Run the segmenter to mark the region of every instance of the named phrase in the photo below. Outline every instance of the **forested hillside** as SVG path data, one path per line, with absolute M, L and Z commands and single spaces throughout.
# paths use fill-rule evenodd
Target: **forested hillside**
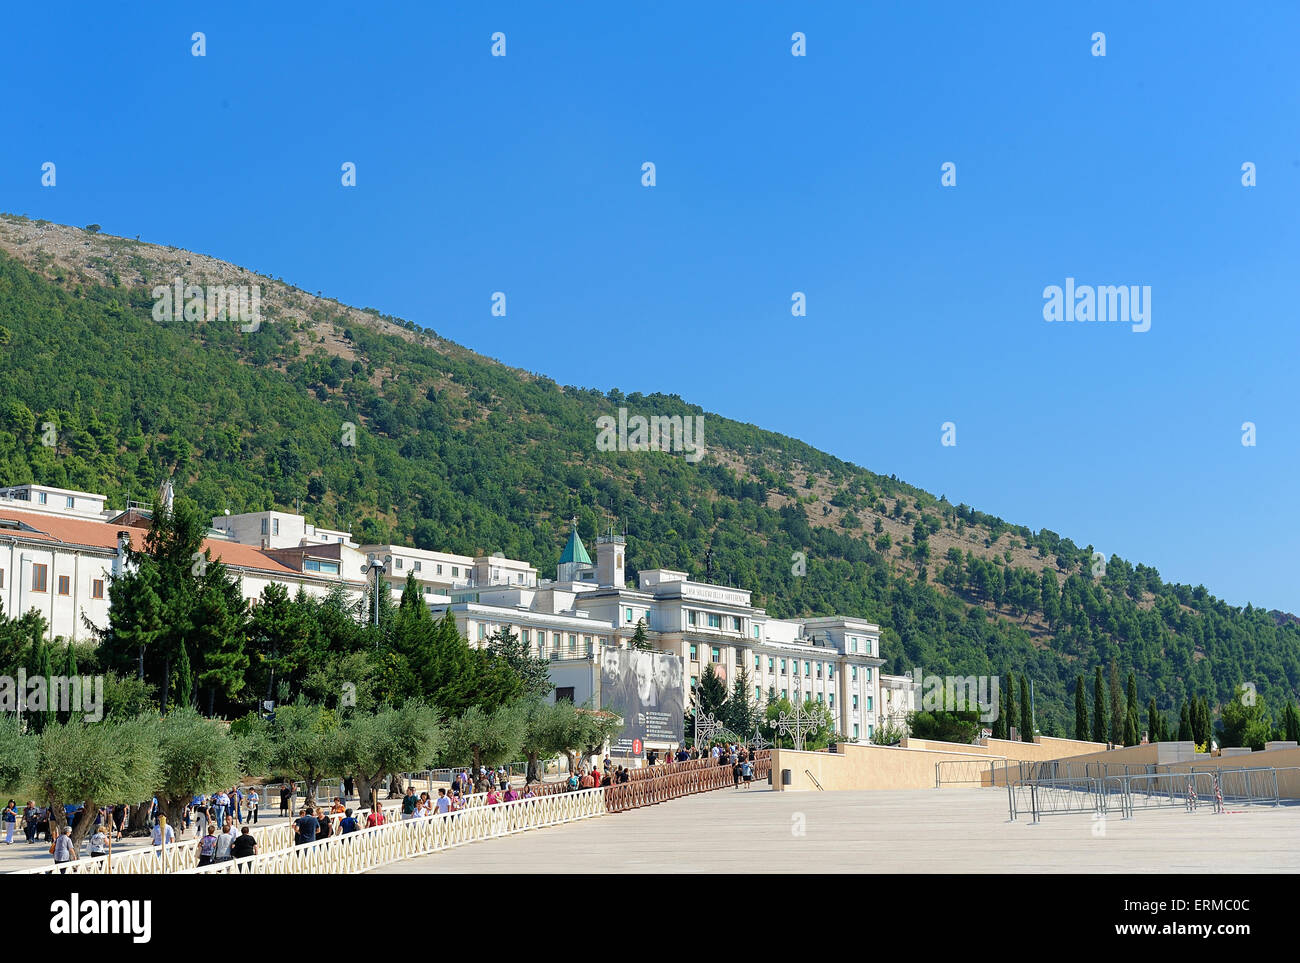
M 0 485 L 31 481 L 107 493 L 113 505 L 148 497 L 167 476 L 211 515 L 275 507 L 300 510 L 317 524 L 350 528 L 362 542 L 393 540 L 464 553 L 493 552 L 526 559 L 550 576 L 572 515 L 588 540 L 610 523 L 627 532 L 629 568 L 674 567 L 748 588 L 776 616 L 848 614 L 880 622 L 890 670 L 974 674 L 1027 673 L 1033 681 L 1043 730 L 1072 735 L 1074 680 L 1113 660 L 1137 675 L 1140 698 L 1173 713 L 1185 698 L 1204 695 L 1216 706 L 1250 681 L 1275 711 L 1300 687 L 1300 626 L 1291 615 L 1225 605 L 1204 588 L 1166 584 L 1154 569 L 1113 557 L 1095 575 L 1092 549 L 1046 530 L 1030 531 L 832 457 L 790 438 L 710 414 L 676 396 L 602 393 L 507 367 L 403 322 L 343 305 L 199 255 L 8 216 L 0 221 Z M 693 465 L 679 454 L 597 452 L 595 420 L 622 407 L 643 415 L 704 415 L 705 458 Z M 179 274 L 191 283 L 261 283 L 264 323 L 252 334 L 221 318 L 154 320 L 151 288 Z M 796 552 L 807 553 L 806 575 L 792 574 Z

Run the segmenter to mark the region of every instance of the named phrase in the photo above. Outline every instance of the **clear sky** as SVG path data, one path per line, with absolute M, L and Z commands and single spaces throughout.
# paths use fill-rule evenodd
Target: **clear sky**
M 1227 601 L 1300 611 L 1297 571 L 1297 279 L 1300 275 L 1300 7 L 1294 4 L 796 3 L 314 3 L 11 6 L 6 12 L 0 209 L 196 250 L 425 325 L 475 350 L 571 384 L 676 393 L 717 413 L 796 436 L 841 457 L 1008 519 L 1158 567 L 1166 579 L 1204 585 Z M 1044 288 L 1070 277 L 1080 284 L 1151 286 L 1151 327 L 1044 322 Z M 43 162 L 57 163 L 57 186 L 40 186 Z M 791 317 L 794 291 L 806 293 L 807 318 Z M 491 316 L 494 291 L 507 294 L 507 317 Z M 356 164 L 357 186 L 341 186 L 342 163 Z M 191 56 L 193 32 L 206 33 L 206 57 Z M 941 445 L 941 424 L 956 423 L 956 446 Z M 506 34 L 506 57 L 490 56 L 495 31 Z M 941 186 L 943 163 L 956 164 L 956 187 Z M 806 57 L 791 56 L 794 32 L 806 34 Z M 1257 187 L 1241 185 L 1245 162 L 1256 164 Z M 645 161 L 656 164 L 656 186 L 641 186 Z M 1105 32 L 1106 56 L 1092 56 L 1094 32 Z M 1256 446 L 1242 445 L 1245 421 L 1256 424 Z

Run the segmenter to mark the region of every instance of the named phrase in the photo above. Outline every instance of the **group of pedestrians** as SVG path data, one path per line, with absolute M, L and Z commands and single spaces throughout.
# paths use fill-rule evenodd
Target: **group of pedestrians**
M 246 816 L 249 823 L 258 824 L 261 796 L 256 786 L 249 787 L 246 791 L 237 786 L 227 790 L 222 790 L 209 794 L 195 794 L 186 808 L 184 816 L 184 828 L 188 830 L 192 819 L 198 822 L 198 834 L 203 835 L 209 826 L 224 827 L 228 816 L 235 825 L 244 822 Z
M 332 804 L 327 811 L 325 807 L 303 807 L 298 817 L 294 820 L 295 834 L 295 845 L 303 845 L 325 839 L 337 834 L 344 835 L 358 831 L 361 827 L 351 808 L 345 807 L 340 797 L 334 797 Z M 384 821 L 382 807 L 373 811 L 367 816 L 366 827 L 383 825 Z

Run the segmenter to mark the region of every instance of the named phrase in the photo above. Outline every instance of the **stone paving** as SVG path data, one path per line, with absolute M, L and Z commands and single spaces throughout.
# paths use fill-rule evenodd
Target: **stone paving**
M 671 873 L 929 873 L 1074 872 L 1097 873 L 1300 873 L 1300 807 L 1259 808 L 1229 813 L 1141 810 L 1129 821 L 1110 816 L 1101 824 L 1085 813 L 1049 816 L 1036 826 L 1027 819 L 1008 821 L 1006 792 L 973 788 L 933 790 L 779 793 L 759 787 L 746 791 L 717 790 L 634 811 L 473 844 L 377 869 L 381 873 L 597 873 L 618 872 Z

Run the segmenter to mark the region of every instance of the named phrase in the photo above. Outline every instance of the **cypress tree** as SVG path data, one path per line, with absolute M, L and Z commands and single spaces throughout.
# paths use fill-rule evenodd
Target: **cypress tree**
M 1120 682 L 1117 663 L 1113 658 L 1110 665 L 1110 741 L 1117 745 L 1122 745 L 1123 741 L 1126 712 Z
M 1134 673 L 1130 671 L 1128 678 L 1125 719 L 1124 742 L 1126 746 L 1138 745 L 1140 739 L 1139 729 L 1140 725 L 1138 711 L 1138 701 L 1136 681 Z
M 1162 741 L 1162 721 L 1156 705 L 1157 704 L 1153 696 L 1149 698 L 1148 707 L 1148 740 L 1152 743 Z
M 1300 742 L 1300 711 L 1293 700 L 1288 699 L 1283 716 L 1283 735 L 1285 740 Z
M 1094 689 L 1094 703 L 1092 725 L 1092 741 L 1099 743 L 1106 743 L 1106 721 L 1104 687 L 1102 667 L 1098 665 L 1095 670 Z
M 1020 696 L 1021 742 L 1034 742 L 1034 728 L 1027 676 L 1023 674 L 1020 678 Z
M 1080 673 L 1076 678 L 1075 709 L 1076 716 L 1075 725 L 1075 738 L 1085 742 L 1089 737 L 1089 728 L 1083 677 Z
M 1014 674 L 1009 672 L 1007 678 L 1007 685 L 1006 689 L 1007 697 L 1007 703 L 1006 707 L 1007 717 L 1007 738 L 1012 739 L 1012 728 L 1016 726 L 1015 685 L 1015 679 Z
M 1178 740 L 1183 742 L 1190 741 L 1194 741 L 1194 736 L 1188 702 L 1184 700 L 1181 705 L 1180 712 L 1180 718 L 1178 734 Z

